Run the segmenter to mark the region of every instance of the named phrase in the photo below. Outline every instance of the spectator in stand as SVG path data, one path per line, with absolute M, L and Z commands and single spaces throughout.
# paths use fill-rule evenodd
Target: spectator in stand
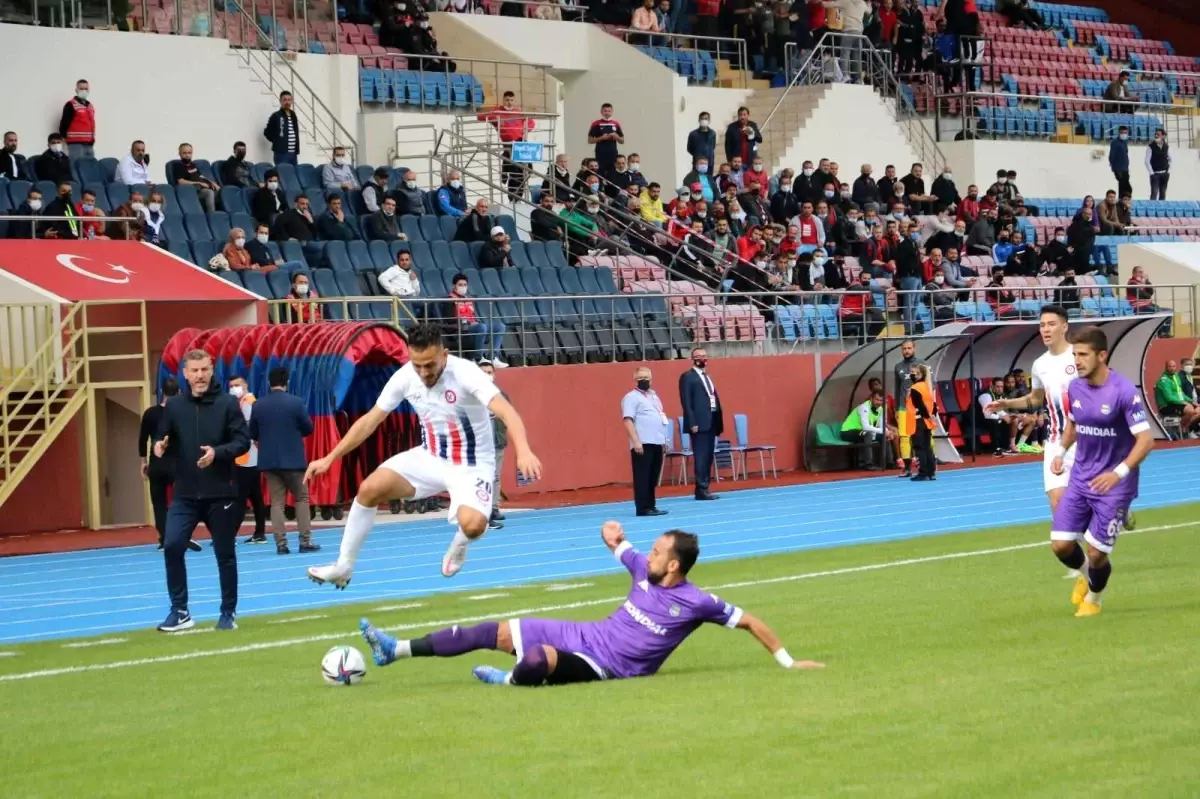
M 967 190 L 967 196 L 961 200 L 958 204 L 956 215 L 956 220 L 964 222 L 968 229 L 979 219 L 982 214 L 978 186 L 971 184 Z
M 105 239 L 104 223 L 95 218 L 104 216 L 103 212 L 96 206 L 96 199 L 95 192 L 89 189 L 83 189 L 81 193 L 81 201 L 75 205 L 75 212 L 77 216 L 84 218 L 90 218 L 91 221 L 83 221 L 81 225 L 81 233 L 80 238 L 89 239 Z
M 847 288 L 842 298 L 839 313 L 841 317 L 844 334 L 858 338 L 865 344 L 868 340 L 876 338 L 884 328 L 886 321 L 882 309 L 874 304 L 873 297 L 878 292 L 881 306 L 885 297 L 881 291 L 873 288 L 870 272 L 864 270 L 859 275 L 855 285 Z
M 280 108 L 269 117 L 263 135 L 271 144 L 275 166 L 284 163 L 296 166 L 298 161 L 300 134 L 298 119 L 293 109 L 293 96 L 289 91 L 283 91 L 279 96 Z
M 1180 374 L 1176 361 L 1168 360 L 1165 365 L 1165 370 L 1156 383 L 1154 390 L 1155 400 L 1160 417 L 1180 417 L 1180 431 L 1192 438 L 1196 438 L 1196 434 L 1190 432 L 1192 428 L 1200 419 L 1200 406 L 1190 400 L 1184 391 L 1184 381 Z
M 40 223 L 33 221 L 11 221 L 9 225 L 8 238 L 19 240 L 26 239 L 45 238 L 45 231 L 50 223 Z M 41 192 L 34 186 L 30 186 L 25 199 L 12 214 L 19 216 L 43 216 L 43 198 Z
M 76 207 L 72 200 L 72 187 L 70 182 L 62 182 L 57 187 L 56 197 L 45 207 L 44 216 L 51 217 L 67 217 L 50 223 L 45 228 L 44 237 L 48 239 L 79 239 L 82 235 L 82 223 L 78 221 Z
M 137 220 L 133 222 L 123 221 L 113 221 L 109 223 L 107 233 L 109 238 L 117 240 L 139 240 L 141 236 L 143 214 L 146 210 L 143 196 L 140 191 L 132 191 L 127 201 L 113 210 L 111 218 L 115 219 Z
M 1068 237 L 1065 229 L 1061 227 L 1055 227 L 1052 240 L 1042 249 L 1039 261 L 1039 267 L 1048 267 L 1045 271 L 1051 272 L 1055 274 L 1063 274 L 1073 261 L 1073 254 L 1068 244 Z M 1039 272 L 1044 271 L 1039 268 Z
M 325 198 L 327 208 L 326 212 L 319 217 L 316 224 L 319 238 L 325 241 L 342 241 L 346 242 L 358 240 L 360 237 L 355 225 L 350 224 L 343 208 L 343 196 L 338 193 L 330 193 Z
M 737 240 L 737 254 L 739 259 L 752 264 L 757 262 L 764 254 L 765 247 L 763 239 L 763 232 L 761 227 L 753 225 L 747 229 L 745 234 Z
M 895 167 L 890 164 L 885 167 L 885 176 L 877 182 L 877 190 L 879 198 L 879 203 L 882 207 L 887 208 L 894 202 L 896 197 L 895 186 L 897 182 Z M 903 188 L 901 187 L 900 193 L 903 194 Z
M 1003 455 L 1009 450 L 1009 433 L 1008 412 L 1004 410 L 997 410 L 989 414 L 986 410 L 988 405 L 1003 398 L 1004 390 L 1004 380 L 998 377 L 992 379 L 989 390 L 982 392 L 977 399 L 976 413 L 979 424 L 980 432 L 988 435 L 994 455 Z
M 164 195 L 158 191 L 153 191 L 150 195 L 146 210 L 143 214 L 143 222 L 144 240 L 166 250 L 168 243 L 163 228 L 166 219 Z
M 618 146 L 625 143 L 624 133 L 620 123 L 613 118 L 613 105 L 605 102 L 600 109 L 600 119 L 593 122 L 588 131 L 588 143 L 594 145 L 598 171 L 603 172 L 609 170 L 615 163 L 618 152 Z
M 508 195 L 515 200 L 523 196 L 525 182 L 527 178 L 527 166 L 512 161 L 513 142 L 525 142 L 527 132 L 535 129 L 535 120 L 525 117 L 516 102 L 515 93 L 510 90 L 503 93 L 502 104 L 478 116 L 478 120 L 489 122 L 496 128 L 503 148 L 502 175 Z
M 365 207 L 370 214 L 376 213 L 381 209 L 383 200 L 389 194 L 387 188 L 390 173 L 387 167 L 380 166 L 375 169 L 371 180 L 363 187 L 361 195 Z M 419 213 L 424 213 L 424 207 L 422 202 L 422 209 Z
M 715 164 L 716 133 L 711 129 L 711 116 L 709 112 L 703 110 L 699 115 L 697 128 L 689 133 L 686 144 L 686 149 L 694 164 L 702 158 L 710 165 Z
M 167 171 L 167 181 L 169 185 L 180 186 L 188 185 L 196 187 L 200 202 L 206 213 L 214 213 L 216 209 L 216 195 L 217 185 L 207 178 L 203 176 L 193 160 L 193 149 L 191 145 L 183 142 L 178 149 L 178 162 L 169 164 Z
M 598 200 L 594 198 L 581 198 L 572 206 L 565 206 L 560 213 L 567 239 L 567 250 L 574 263 L 581 257 L 589 254 L 596 246 L 599 236 L 599 226 L 596 219 L 600 209 Z
M 793 176 L 790 169 L 785 169 L 781 174 L 777 190 L 770 198 L 770 214 L 773 221 L 777 223 L 783 223 L 799 215 L 800 205 L 792 190 L 793 184 Z
M 988 194 L 994 194 L 996 200 L 999 205 L 1012 205 L 1015 199 L 1017 194 L 1015 186 L 1009 184 L 1008 174 L 1007 170 L 1002 169 L 997 171 L 996 181 L 988 190 Z
M 1191 357 L 1184 357 L 1180 363 L 1180 377 L 1182 390 L 1189 402 L 1196 403 L 1198 398 L 1198 393 L 1194 382 L 1193 373 L 1194 363 Z
M 1143 267 L 1135 265 L 1127 284 L 1126 297 L 1133 307 L 1135 313 L 1153 313 L 1159 311 L 1155 301 L 1155 293 L 1151 282 L 1146 275 Z
M 992 308 L 997 317 L 1003 319 L 1016 318 L 1015 306 L 1017 299 L 1015 293 L 1004 285 L 1005 274 L 1002 267 L 994 267 L 991 274 L 991 281 L 986 288 L 990 290 L 985 293 L 985 298 Z
M 798 239 L 801 245 L 819 246 L 824 244 L 825 238 L 824 230 L 820 219 L 814 216 L 812 203 L 806 202 L 802 204 L 800 214 L 790 222 L 798 228 Z
M 820 158 L 817 169 L 811 173 L 807 196 L 801 199 L 808 199 L 815 204 L 823 198 L 827 187 L 836 182 L 831 171 L 830 162 L 828 158 Z
M 586 194 L 588 190 L 587 180 L 589 176 L 599 176 L 599 162 L 593 157 L 588 157 L 582 161 L 580 169 L 576 174 L 572 189 L 577 194 Z
M 459 219 L 455 237 L 456 241 L 471 242 L 486 242 L 490 240 L 492 230 L 496 225 L 496 221 L 490 214 L 490 205 L 486 199 L 479 199 L 467 215 Z
M 922 260 L 921 271 L 922 282 L 927 284 L 933 281 L 934 274 L 942 269 L 943 259 L 943 253 L 939 249 L 935 249 L 930 252 L 930 256 Z
M 944 207 L 934 215 L 929 216 L 920 227 L 923 244 L 927 253 L 936 247 L 944 250 L 945 246 L 954 243 L 953 239 L 956 223 L 948 211 Z
M 803 202 L 808 200 L 813 192 L 815 170 L 812 162 L 807 160 L 802 163 L 802 167 L 800 173 L 795 177 L 792 188 L 798 202 Z
M 246 242 L 246 247 L 251 259 L 251 268 L 257 271 L 269 272 L 283 265 L 284 261 L 280 258 L 275 258 L 268 244 L 270 239 L 268 225 L 260 223 L 256 228 L 254 238 Z
M 1116 191 L 1110 190 L 1106 192 L 1105 199 L 1099 204 L 1099 234 L 1105 236 L 1122 235 L 1126 232 L 1119 219 L 1119 206 Z
M 728 218 L 721 218 L 716 221 L 711 239 L 713 247 L 714 258 L 722 264 L 726 264 L 736 257 L 738 247 L 737 238 L 732 232 Z
M 413 267 L 412 255 L 408 250 L 402 250 L 397 255 L 396 264 L 390 267 L 380 274 L 378 280 L 380 287 L 388 294 L 395 297 L 405 298 L 418 297 L 422 291 L 418 274 Z
M 1133 224 L 1132 215 L 1132 197 L 1126 196 L 1119 201 L 1117 212 L 1117 218 L 1124 234 L 1131 236 L 1138 234 L 1138 228 Z
M 1065 269 L 1065 273 L 1057 288 L 1056 293 L 1058 304 L 1069 311 L 1079 311 L 1081 307 L 1079 292 L 1077 286 L 1075 269 L 1068 265 Z
M 899 7 L 898 24 L 895 47 L 897 55 L 897 72 L 900 77 L 910 76 L 917 72 L 921 65 L 926 27 L 919 0 L 909 0 L 908 4 Z
M 869 272 L 872 277 L 879 278 L 889 278 L 895 272 L 896 264 L 892 257 L 891 244 L 884 236 L 884 229 L 880 226 L 876 226 L 872 232 L 872 237 L 865 243 L 864 252 L 860 259 L 867 265 L 863 272 Z
M 153 185 L 148 173 L 149 158 L 143 141 L 137 140 L 132 142 L 130 152 L 123 157 L 116 171 L 115 182 L 130 186 L 142 184 L 147 185 Z
M 543 181 L 541 188 L 542 194 L 549 194 L 553 197 L 556 204 L 567 204 L 574 201 L 576 197 L 571 188 L 572 179 L 569 167 L 569 159 L 566 153 L 558 153 L 555 158 L 555 162 L 551 172 Z
M 1119 196 L 1132 196 L 1132 186 L 1130 176 L 1130 162 L 1128 146 L 1129 128 L 1122 124 L 1118 130 L 1118 135 L 1111 140 L 1108 157 L 1109 166 L 1118 184 L 1118 190 Z
M 693 169 L 683 179 L 683 185 L 688 186 L 694 202 L 701 199 L 711 203 L 719 194 L 714 181 L 709 173 L 710 169 L 709 163 L 704 158 L 698 158 Z M 619 155 L 618 162 L 622 159 Z
M 602 184 L 605 195 L 611 200 L 616 201 L 623 195 L 636 197 L 639 192 L 630 190 L 633 185 L 632 176 L 629 170 L 627 157 L 619 153 L 612 168 L 602 176 Z M 703 174 L 698 176 L 705 192 L 711 192 L 711 182 L 708 176 Z
M 545 21 L 563 21 L 562 12 L 556 0 L 544 0 L 537 4 L 532 14 L 533 18 Z
M 224 246 L 221 253 L 230 269 L 237 271 L 241 271 L 252 268 L 252 263 L 250 255 L 246 248 L 246 233 L 240 226 L 231 229 L 227 242 Z
M 416 174 L 411 170 L 405 170 L 402 176 L 402 182 L 391 195 L 396 201 L 397 214 L 401 216 L 414 215 L 419 216 L 425 213 L 423 194 L 418 187 Z
M 655 0 L 642 0 L 642 5 L 633 10 L 630 25 L 631 29 L 653 33 L 660 33 L 661 29 L 655 9 Z M 631 40 L 631 44 L 651 45 L 654 37 L 644 36 Z
M 478 256 L 478 264 L 481 269 L 488 268 L 498 269 L 514 267 L 511 255 L 511 244 L 505 229 L 497 225 L 490 230 L 490 239 L 485 243 Z
M 260 186 L 251 178 L 252 164 L 246 160 L 247 148 L 246 144 L 240 140 L 234 143 L 232 156 L 221 163 L 219 178 L 223 186 L 234 186 L 242 188 L 252 188 Z
M 1027 454 L 1034 454 L 1042 452 L 1041 447 L 1027 442 L 1032 435 L 1037 424 L 1039 415 L 1035 413 L 1009 413 L 1009 428 L 1010 452 L 1015 452 Z M 1004 376 L 1005 399 L 1017 399 L 1027 396 L 1030 392 L 1029 388 L 1022 383 L 1022 376 L 1015 372 Z
M 1170 177 L 1170 171 L 1173 165 L 1174 154 L 1166 140 L 1166 131 L 1160 128 L 1155 132 L 1153 141 L 1148 145 L 1145 157 L 1145 163 L 1150 180 L 1150 198 L 1152 200 L 1167 200 L 1167 190 Z
M 837 0 L 837 9 L 842 19 L 842 30 L 844 35 L 839 42 L 841 68 L 847 80 L 852 83 L 860 83 L 863 73 L 863 47 L 864 19 L 873 5 L 865 0 Z
M 1121 70 L 1116 79 L 1109 83 L 1102 93 L 1102 98 L 1106 101 L 1103 108 L 1105 114 L 1116 114 L 1127 113 L 1132 110 L 1135 100 L 1128 87 L 1131 74 L 1126 70 Z
M 913 210 L 913 214 L 933 213 L 937 197 L 927 192 L 925 182 L 923 178 L 923 166 L 919 163 L 914 163 L 910 172 L 900 181 L 904 188 L 904 197 Z
M 942 270 L 945 277 L 945 282 L 948 287 L 960 290 L 958 297 L 959 300 L 982 301 L 982 297 L 977 297 L 966 290 L 975 286 L 979 282 L 976 274 L 966 274 L 960 260 L 960 250 L 955 247 L 949 247 L 941 264 Z
M 660 228 L 664 227 L 668 220 L 664 210 L 661 198 L 661 186 L 657 183 L 650 183 L 640 196 L 640 214 L 645 221 Z
M 76 82 L 75 96 L 64 104 L 58 132 L 67 145 L 70 159 L 93 158 L 96 138 L 96 118 L 95 109 L 88 99 L 90 89 L 88 81 L 81 79 Z M 51 178 L 39 172 L 39 178 L 46 180 Z
M 893 442 L 896 437 L 895 431 L 887 426 L 883 411 L 884 399 L 881 392 L 872 392 L 868 399 L 852 411 L 842 424 L 840 433 L 842 440 L 860 447 L 865 463 L 864 468 L 869 471 L 881 471 L 883 466 L 875 462 L 878 450 L 876 443 L 882 438 L 885 442 L 884 464 L 890 464 L 893 460 Z
M 997 234 L 996 244 L 992 248 L 991 256 L 995 264 L 1006 265 L 1015 250 L 1014 244 L 1012 240 L 1012 233 L 1007 229 L 1002 229 Z
M 4 134 L 3 141 L 3 149 L 0 149 L 0 178 L 6 178 L 10 180 L 29 180 L 30 176 L 25 157 L 17 153 L 18 145 L 18 136 L 14 131 L 9 131 Z
M 766 224 L 770 222 L 770 209 L 756 188 L 748 187 L 738 194 L 738 203 L 745 213 L 749 224 Z
M 469 285 L 467 277 L 460 272 L 452 278 L 452 292 L 450 296 L 451 310 L 445 315 L 450 319 L 455 321 L 459 336 L 469 336 L 468 341 L 473 345 L 467 348 L 490 360 L 496 369 L 505 368 L 509 365 L 499 358 L 505 325 L 499 318 L 490 318 L 487 323 L 481 321 L 474 302 L 468 299 Z
M 466 216 L 467 210 L 467 201 L 466 192 L 463 183 L 461 173 L 457 170 L 452 169 L 446 175 L 444 183 L 438 190 L 436 194 L 436 206 L 440 214 L 458 217 Z
M 957 293 L 946 286 L 944 273 L 941 266 L 934 268 L 932 279 L 924 287 L 925 291 L 929 293 L 929 301 L 935 325 L 951 322 L 955 319 L 955 311 L 954 304 L 957 298 Z M 942 257 L 940 251 L 935 251 L 938 257 Z
M 265 183 L 253 196 L 251 202 L 251 214 L 257 222 L 267 225 L 272 225 L 277 217 L 289 208 L 285 194 L 281 188 L 278 173 L 273 169 L 267 171 L 265 175 Z
M 764 163 L 760 156 L 755 155 L 751 162 L 751 170 L 744 176 L 743 191 L 756 190 L 761 200 L 767 200 L 769 196 L 769 185 L 770 179 L 765 170 Z
M 639 153 L 632 153 L 628 156 L 629 188 L 629 194 L 633 197 L 638 197 L 642 191 L 648 186 L 649 181 L 641 171 L 641 159 Z
M 961 197 L 954 183 L 952 167 L 948 164 L 943 167 L 942 175 L 935 179 L 931 188 L 931 193 L 936 199 L 934 207 L 935 212 L 939 212 L 943 209 L 950 209 L 951 214 L 962 201 Z
M 1067 231 L 1068 245 L 1074 256 L 1074 266 L 1077 272 L 1084 273 L 1090 273 L 1096 270 L 1091 264 L 1092 253 L 1095 245 L 1096 232 L 1092 224 L 1092 210 L 1085 207 L 1078 214 Z M 1107 248 L 1103 248 L 1104 254 L 1104 260 L 1107 260 Z
M 563 224 L 561 218 L 554 213 L 554 196 L 549 193 L 541 193 L 538 207 L 534 208 L 530 216 L 530 230 L 531 238 L 536 241 L 553 241 L 561 244 L 563 240 Z
M 735 157 L 740 157 L 743 164 L 752 163 L 758 151 L 759 146 L 764 140 L 757 124 L 750 120 L 749 109 L 743 106 L 738 109 L 737 120 L 729 125 L 725 132 L 724 144 L 726 160 L 732 163 Z
M 337 192 L 348 193 L 359 188 L 358 180 L 353 166 L 343 146 L 334 146 L 331 161 L 323 166 L 321 175 L 322 185 L 326 193 L 333 193 Z
M 895 250 L 894 257 L 896 268 L 897 287 L 901 292 L 899 302 L 905 329 L 907 335 L 914 335 L 916 331 L 916 308 L 918 300 L 916 292 L 922 288 L 923 283 L 922 278 L 923 272 L 919 244 L 920 232 L 915 223 L 905 221 L 898 226 L 901 240 Z
M 288 321 L 294 323 L 310 323 L 322 321 L 323 317 L 320 304 L 312 301 L 319 298 L 317 292 L 311 288 L 308 274 L 303 271 L 297 271 L 292 274 L 291 281 L 291 289 L 288 296 Z
M 315 224 L 309 206 L 309 199 L 305 193 L 297 196 L 294 207 L 281 213 L 275 220 L 272 226 L 272 235 L 274 240 L 279 241 L 295 240 L 304 243 L 313 240 L 316 234 Z
M 863 164 L 860 170 L 860 175 L 853 184 L 851 198 L 860 208 L 865 208 L 869 204 L 878 204 L 880 199 L 878 186 L 872 176 L 873 171 L 870 164 Z
M 366 225 L 367 241 L 379 240 L 389 242 L 407 240 L 407 236 L 401 232 L 398 218 L 395 213 L 395 199 L 388 195 L 383 198 L 380 210 L 370 215 L 367 219 Z M 296 204 L 299 206 L 299 197 Z
M 715 280 L 712 243 L 704 235 L 703 221 L 694 217 L 690 222 L 690 228 L 681 238 L 682 242 L 678 252 L 679 258 L 675 263 L 689 279 L 711 285 Z
M 660 0 L 656 9 L 656 14 L 661 32 L 667 33 L 673 33 L 676 29 L 676 15 L 672 14 L 671 4 L 670 0 Z

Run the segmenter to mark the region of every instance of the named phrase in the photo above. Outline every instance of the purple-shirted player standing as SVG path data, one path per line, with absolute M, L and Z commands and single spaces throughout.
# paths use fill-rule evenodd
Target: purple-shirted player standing
M 490 666 L 475 667 L 473 676 L 486 683 L 528 686 L 552 685 L 653 675 L 690 634 L 706 622 L 749 631 L 785 668 L 822 668 L 823 664 L 812 661 L 794 661 L 765 623 L 687 581 L 686 575 L 699 556 L 698 538 L 692 534 L 674 529 L 658 537 L 648 557 L 638 552 L 626 540 L 619 522 L 606 522 L 601 530 L 603 541 L 630 573 L 634 582 L 624 603 L 603 621 L 578 622 L 531 618 L 486 623 L 466 628 L 455 626 L 415 640 L 397 640 L 362 620 L 362 636 L 371 647 L 376 664 L 382 666 L 407 657 L 453 657 L 477 650 L 496 650 L 515 655 L 518 661 L 510 673 Z
M 1108 345 L 1105 333 L 1097 327 L 1086 327 L 1071 337 L 1078 377 L 1069 384 L 1066 399 L 1067 425 L 1060 444 L 1063 452 L 1076 445 L 1075 459 L 1067 488 L 1053 515 L 1051 536 L 1054 553 L 1069 568 L 1082 570 L 1071 594 L 1078 618 L 1101 613 L 1101 597 L 1113 569 L 1109 558 L 1130 506 L 1138 494 L 1138 468 L 1153 448 L 1154 441 L 1139 391 L 1130 381 L 1107 366 Z M 1056 475 L 1064 471 L 1063 456 L 1056 457 L 1050 467 Z M 1086 556 L 1078 540 L 1083 539 L 1088 545 Z

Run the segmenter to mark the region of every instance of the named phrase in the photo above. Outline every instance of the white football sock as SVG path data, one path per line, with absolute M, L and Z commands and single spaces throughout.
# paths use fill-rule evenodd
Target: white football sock
M 470 544 L 473 539 L 469 538 L 459 527 L 452 541 L 452 546 L 465 546 Z
M 338 559 L 338 565 L 353 569 L 359 552 L 374 524 L 377 508 L 364 506 L 353 500 L 346 521 Z
M 1089 603 L 1098 605 L 1101 604 L 1101 600 L 1100 595 L 1090 590 L 1085 597 L 1085 601 Z
M 395 649 L 393 655 L 396 659 L 403 658 L 408 658 L 412 656 L 411 647 L 411 640 L 397 639 Z

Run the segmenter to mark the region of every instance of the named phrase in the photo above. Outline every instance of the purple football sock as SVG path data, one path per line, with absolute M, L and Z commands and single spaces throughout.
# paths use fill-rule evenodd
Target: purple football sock
M 498 630 L 498 622 L 488 622 L 470 627 L 456 626 L 435 632 L 421 639 L 417 639 L 412 642 L 413 656 L 454 657 L 469 652 L 482 649 L 496 649 Z
M 514 667 L 511 674 L 512 684 L 520 686 L 540 686 L 545 682 L 549 669 L 546 653 L 543 646 L 538 645 L 526 650 L 524 656 Z

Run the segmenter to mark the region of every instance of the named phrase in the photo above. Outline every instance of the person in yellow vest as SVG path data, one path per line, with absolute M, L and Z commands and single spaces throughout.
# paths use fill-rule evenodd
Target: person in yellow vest
M 934 454 L 932 437 L 935 424 L 935 415 L 937 411 L 932 388 L 929 367 L 923 364 L 913 364 L 911 368 L 911 386 L 908 399 L 909 414 L 912 418 L 915 429 L 912 436 L 912 443 L 919 466 L 918 473 L 911 478 L 914 481 L 930 481 L 936 479 L 936 459 Z
M 866 470 L 879 471 L 883 467 L 876 463 L 877 443 L 881 436 L 885 438 L 886 453 L 883 463 L 891 463 L 893 458 L 892 451 L 892 442 L 895 437 L 894 429 L 887 427 L 884 416 L 882 392 L 874 391 L 868 399 L 851 411 L 841 426 L 841 438 L 851 444 L 866 444 Z
M 255 526 L 254 533 L 243 543 L 254 544 L 263 544 L 267 542 L 265 533 L 266 511 L 262 491 L 260 473 L 258 467 L 258 453 L 257 448 L 252 441 L 250 451 L 236 459 L 236 472 L 238 487 L 238 500 L 243 511 L 248 500 L 253 511 Z M 252 408 L 256 400 L 255 396 L 249 392 L 246 380 L 239 376 L 229 380 L 229 393 L 238 399 L 242 413 L 248 424 L 250 419 Z

